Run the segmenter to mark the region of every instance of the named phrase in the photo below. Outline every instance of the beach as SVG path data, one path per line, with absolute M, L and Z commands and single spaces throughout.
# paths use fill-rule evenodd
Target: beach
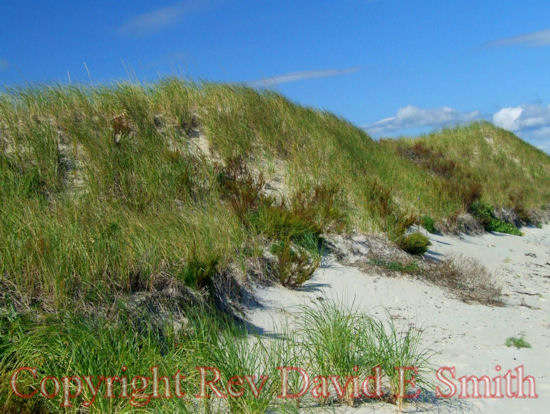
M 264 334 L 275 333 L 284 320 L 293 325 L 300 316 L 299 307 L 325 300 L 333 300 L 345 307 L 352 306 L 364 313 L 384 319 L 388 314 L 403 328 L 412 325 L 423 331 L 422 345 L 436 352 L 431 360 L 435 369 L 442 367 L 455 367 L 457 377 L 470 375 L 496 377 L 523 365 L 525 375 L 531 375 L 535 381 L 537 398 L 436 398 L 432 390 L 425 390 L 418 400 L 405 404 L 404 412 L 480 412 L 489 413 L 544 412 L 550 401 L 550 360 L 547 356 L 550 349 L 550 301 L 550 225 L 542 228 L 522 228 L 522 237 L 490 232 L 480 236 L 467 236 L 429 235 L 432 244 L 427 256 L 437 260 L 459 256 L 475 259 L 489 270 L 502 290 L 502 306 L 489 306 L 476 303 L 465 303 L 449 292 L 429 282 L 407 275 L 390 277 L 372 272 L 364 272 L 357 266 L 339 263 L 336 257 L 329 255 L 323 260 L 323 264 L 302 287 L 292 290 L 280 286 L 258 287 L 254 293 L 260 305 L 248 310 L 247 315 L 249 322 Z M 304 412 L 358 412 L 396 412 L 396 406 L 378 402 L 365 402 L 352 407 L 344 406 L 325 408 L 321 407 L 303 408 Z M 525 339 L 531 348 L 506 347 L 506 340 L 511 337 Z M 361 255 L 361 245 L 368 239 L 357 236 L 355 240 L 358 246 L 357 255 Z M 439 382 L 444 393 L 446 388 Z

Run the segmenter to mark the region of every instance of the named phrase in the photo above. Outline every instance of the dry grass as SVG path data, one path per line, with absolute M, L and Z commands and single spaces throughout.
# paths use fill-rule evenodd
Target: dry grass
M 474 259 L 461 256 L 456 256 L 431 265 L 423 272 L 422 276 L 435 284 L 448 290 L 465 302 L 475 302 L 483 304 L 501 306 L 502 302 L 500 298 L 501 290 L 494 281 L 494 278 L 486 268 Z

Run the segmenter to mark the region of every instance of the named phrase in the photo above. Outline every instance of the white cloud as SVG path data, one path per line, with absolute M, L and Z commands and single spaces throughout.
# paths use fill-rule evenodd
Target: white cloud
M 483 117 L 479 111 L 463 112 L 447 107 L 432 109 L 424 109 L 410 105 L 399 109 L 395 116 L 385 118 L 364 127 L 367 132 L 374 136 L 394 136 L 415 128 L 437 128 L 486 119 L 498 127 L 511 131 L 539 148 L 550 153 L 550 105 L 532 104 L 526 104 L 510 107 L 504 107 L 493 114 Z
M 183 1 L 145 13 L 133 17 L 119 27 L 118 30 L 119 34 L 134 36 L 145 36 L 159 31 L 176 24 L 187 14 L 201 10 L 210 5 L 211 1 L 207 0 L 192 0 L 188 1 Z
M 501 109 L 493 115 L 493 123 L 500 127 L 508 130 L 515 131 L 519 129 L 518 121 L 523 111 L 523 109 L 519 107 L 507 107 Z
M 480 111 L 464 112 L 448 107 L 428 109 L 424 109 L 411 105 L 398 109 L 395 116 L 386 118 L 364 127 L 366 131 L 373 135 L 379 135 L 414 128 L 428 127 L 437 128 L 459 124 L 468 123 L 482 118 Z
M 486 46 L 494 47 L 495 46 L 517 45 L 536 46 L 545 46 L 550 45 L 550 29 L 547 29 L 539 31 L 525 34 L 513 37 L 499 39 L 495 41 L 487 43 Z
M 492 120 L 495 125 L 513 132 L 533 140 L 546 140 L 550 139 L 550 105 L 546 106 L 542 105 L 526 105 L 528 104 L 514 107 L 506 107 L 501 109 L 493 115 Z
M 0 58 L 0 71 L 8 69 L 10 66 L 9 62 L 7 60 L 3 59 Z
M 337 76 L 356 72 L 361 68 L 357 67 L 350 67 L 352 68 L 338 69 L 317 70 L 294 72 L 261 79 L 248 82 L 246 83 L 252 86 L 267 87 L 285 83 L 293 82 L 305 79 L 328 77 Z

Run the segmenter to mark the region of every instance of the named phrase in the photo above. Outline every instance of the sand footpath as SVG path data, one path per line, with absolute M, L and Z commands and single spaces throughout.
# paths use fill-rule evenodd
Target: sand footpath
M 347 304 L 353 303 L 363 312 L 384 318 L 387 312 L 400 324 L 410 324 L 422 328 L 424 345 L 438 352 L 432 359 L 434 366 L 455 366 L 458 377 L 464 375 L 502 375 L 505 371 L 524 365 L 525 375 L 532 375 L 536 382 L 537 399 L 502 399 L 432 400 L 429 395 L 424 395 L 426 401 L 405 405 L 405 412 L 432 412 L 539 413 L 548 412 L 550 400 L 550 225 L 541 229 L 524 227 L 522 237 L 506 235 L 500 233 L 461 237 L 430 235 L 432 245 L 428 254 L 437 259 L 459 255 L 475 258 L 492 272 L 502 289 L 505 306 L 497 307 L 464 303 L 438 286 L 407 276 L 390 277 L 363 272 L 356 267 L 342 265 L 329 256 L 309 280 L 299 290 L 291 290 L 278 286 L 257 289 L 256 296 L 262 306 L 250 310 L 247 314 L 249 322 L 267 332 L 276 331 L 275 327 L 285 318 L 298 318 L 296 307 L 328 298 Z M 331 407 L 330 412 L 364 413 L 369 412 L 396 412 L 395 406 L 379 403 L 366 403 L 358 407 Z M 524 336 L 532 348 L 517 349 L 505 346 L 506 338 Z M 502 367 L 501 373 L 494 370 L 497 364 Z

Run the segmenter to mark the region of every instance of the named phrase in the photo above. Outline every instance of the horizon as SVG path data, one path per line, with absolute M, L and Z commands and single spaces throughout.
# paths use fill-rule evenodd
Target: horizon
M 142 1 L 122 1 L 114 5 L 104 0 L 74 4 L 64 0 L 55 3 L 22 1 L 4 4 L 0 19 L 4 34 L 0 41 L 0 85 L 6 88 L 38 84 L 102 84 L 126 80 L 148 82 L 172 76 L 195 80 L 244 84 L 252 87 L 274 89 L 297 103 L 333 112 L 367 131 L 373 138 L 417 135 L 450 126 L 484 120 L 515 133 L 538 148 L 550 153 L 550 92 L 545 69 L 550 60 L 550 27 L 547 23 L 550 7 L 540 0 L 528 4 L 464 1 L 459 4 L 443 4 L 434 0 L 415 2 L 391 0 L 354 0 L 345 4 L 327 1 L 315 2 L 265 1 L 261 5 L 251 1 L 203 0 L 150 2 Z

